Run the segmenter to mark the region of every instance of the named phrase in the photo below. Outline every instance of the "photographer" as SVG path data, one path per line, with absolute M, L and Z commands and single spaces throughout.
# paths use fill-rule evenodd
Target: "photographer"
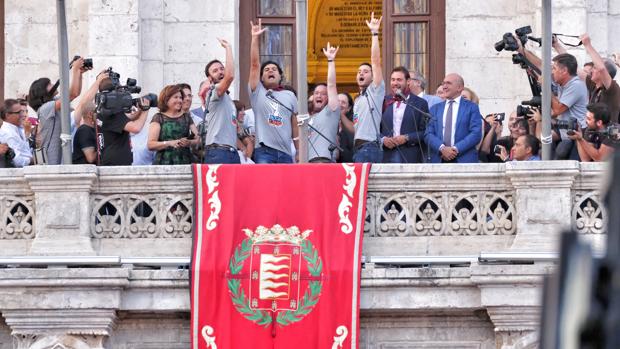
M 540 144 L 538 139 L 531 135 L 527 134 L 521 136 L 517 138 L 512 149 L 510 156 L 507 150 L 503 146 L 499 145 L 500 151 L 498 155 L 503 161 L 511 160 L 516 161 L 537 161 L 541 160 L 540 155 L 539 157 Z
M 52 85 L 50 79 L 46 78 L 41 78 L 34 81 L 31 85 L 29 91 L 28 101 L 31 107 L 37 112 L 39 125 L 37 137 L 41 139 L 41 146 L 46 163 L 52 165 L 56 165 L 61 164 L 62 154 L 60 135 L 61 131 L 61 102 L 57 95 L 57 89 L 58 85 Z M 82 74 L 90 68 L 84 67 L 84 58 L 78 58 L 72 63 L 71 72 L 71 80 L 69 90 L 69 101 L 73 100 L 80 94 L 82 86 Z
M 150 101 L 144 97 L 140 99 L 140 108 L 136 108 L 131 112 L 127 114 L 121 111 L 110 114 L 98 114 L 98 117 L 101 122 L 101 133 L 103 136 L 103 146 L 100 165 L 105 166 L 128 166 L 132 164 L 133 158 L 130 142 L 130 133 L 138 133 L 144 126 L 148 112 L 143 107 L 150 105 Z M 99 88 L 100 93 L 106 93 L 111 91 L 115 88 L 114 83 L 110 77 L 102 79 Z
M 552 76 L 553 82 L 557 87 L 558 95 L 552 95 L 551 109 L 552 117 L 566 121 L 573 119 L 577 121 L 581 127 L 585 127 L 585 122 L 586 106 L 588 102 L 588 92 L 585 84 L 577 75 L 578 64 L 576 58 L 570 54 L 561 52 L 552 59 Z M 518 47 L 518 52 L 526 57 L 533 64 L 541 70 L 541 60 L 535 54 L 528 50 L 523 48 L 521 41 L 515 37 Z M 560 134 L 562 141 L 570 141 L 567 137 L 566 133 L 563 129 Z M 571 158 L 576 160 L 577 154 L 573 150 Z M 563 147 L 570 148 L 571 144 L 568 144 Z M 553 45 L 555 49 L 559 46 Z M 571 153 L 569 149 L 566 153 Z
M 610 122 L 610 116 L 608 106 L 604 103 L 594 103 L 587 106 L 586 122 L 587 128 L 583 133 L 579 131 L 569 134 L 569 138 L 576 142 L 581 161 L 587 162 L 592 161 L 602 161 L 614 152 L 614 146 L 609 137 L 603 134 Z
M 16 99 L 6 99 L 0 109 L 0 116 L 3 121 L 0 131 L 0 138 L 3 142 L 0 145 L 0 154 L 5 157 L 5 167 L 23 167 L 32 164 L 32 154 L 27 139 L 21 126 L 24 119 L 27 115 L 22 108 L 21 104 Z M 9 148 L 13 151 L 12 157 Z M 6 158 L 7 153 L 10 155 Z

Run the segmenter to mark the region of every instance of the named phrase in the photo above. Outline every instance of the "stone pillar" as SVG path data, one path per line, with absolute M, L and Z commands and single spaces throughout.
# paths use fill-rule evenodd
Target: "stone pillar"
M 140 79 L 140 55 L 141 49 L 139 9 L 139 0 L 99 0 L 90 2 L 88 15 L 89 25 L 89 53 L 93 58 L 96 71 L 112 66 L 116 72 L 121 74 L 121 84 L 125 82 L 128 77 Z M 90 74 L 89 78 L 91 82 L 95 80 L 96 74 Z
M 152 92 L 158 94 L 164 85 L 165 36 L 164 29 L 164 0 L 141 0 L 139 6 L 141 44 L 141 52 L 140 78 L 139 85 L 142 86 L 144 92 Z
M 73 166 L 29 166 L 24 168 L 24 176 L 30 187 L 35 194 L 35 226 L 36 236 L 30 248 L 29 254 L 42 255 L 95 255 L 90 236 L 90 193 L 97 176 L 97 168 L 92 165 L 75 165 Z
M 510 250 L 517 251 L 535 251 L 542 252 L 546 251 L 553 252 L 558 250 L 558 244 L 557 238 L 560 231 L 570 228 L 572 201 L 572 187 L 579 170 L 579 163 L 574 161 L 528 162 L 506 162 L 506 174 L 509 178 L 515 190 L 515 205 L 517 228 L 517 234 Z
M 553 270 L 553 264 L 542 263 L 531 265 L 480 265 L 472 266 L 471 280 L 480 290 L 480 298 L 481 306 L 486 309 L 490 319 L 493 324 L 496 335 L 496 347 L 503 349 L 515 349 L 538 348 L 538 334 L 542 297 L 542 276 L 549 273 Z

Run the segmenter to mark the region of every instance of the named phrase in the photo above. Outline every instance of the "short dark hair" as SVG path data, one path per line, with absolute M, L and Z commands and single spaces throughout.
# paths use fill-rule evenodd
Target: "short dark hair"
M 281 77 L 279 84 L 281 84 L 284 78 L 284 75 L 283 70 L 280 65 L 276 62 L 271 60 L 269 60 L 262 63 L 260 69 L 260 74 L 259 72 L 261 79 L 264 70 L 266 66 L 271 64 L 276 66 L 279 73 Z
M 214 59 L 207 63 L 207 64 L 205 68 L 205 75 L 208 79 L 209 75 L 209 71 L 208 73 L 210 67 L 214 64 L 218 63 L 223 65 L 224 64 L 220 61 L 216 59 Z
M 604 103 L 599 103 L 601 102 L 597 103 L 592 103 L 587 105 L 587 110 L 593 114 L 595 120 L 598 121 L 602 121 L 603 125 L 608 125 L 610 121 L 610 112 L 608 106 Z
M 530 134 L 527 134 L 520 137 L 523 137 L 525 143 L 524 147 L 529 147 L 531 150 L 532 155 L 538 155 L 540 148 L 540 144 L 538 139 L 534 136 Z
M 354 103 L 353 99 L 349 93 L 346 92 L 342 92 L 338 94 L 341 94 L 345 96 L 346 96 L 348 104 L 350 108 L 348 112 L 346 114 L 347 118 L 352 121 L 353 113 L 353 107 Z
M 7 113 L 14 105 L 19 104 L 20 104 L 18 100 L 14 99 L 6 99 L 0 107 L 0 119 L 5 120 Z
M 163 88 L 159 95 L 158 100 L 158 107 L 160 112 L 166 112 L 168 109 L 167 103 L 173 95 L 180 92 L 183 99 L 185 97 L 181 87 L 177 84 L 174 85 L 168 85 Z
M 578 64 L 576 58 L 572 55 L 567 53 L 563 53 L 555 56 L 552 60 L 558 64 L 566 68 L 567 69 L 570 76 L 575 76 L 577 73 Z
M 314 87 L 313 90 L 313 94 L 315 90 L 320 86 L 325 86 L 327 89 L 327 84 L 322 82 L 321 83 L 317 83 Z
M 29 89 L 28 102 L 32 108 L 36 111 L 44 104 L 54 98 L 47 90 L 47 86 L 52 82 L 49 78 L 39 78 L 32 83 Z
M 371 64 L 367 62 L 364 62 L 360 64 L 358 68 L 359 70 L 359 67 L 363 66 L 367 66 L 370 67 L 371 73 L 372 71 L 372 66 Z
M 594 63 L 592 62 L 587 62 L 582 66 L 584 67 L 588 66 L 590 67 L 594 67 Z
M 410 74 L 408 70 L 408 69 L 403 66 L 398 66 L 393 68 L 390 75 L 395 72 L 399 72 L 403 73 L 406 80 L 409 80 L 410 78 Z
M 190 85 L 186 83 L 178 83 L 180 84 L 176 84 L 181 88 L 181 90 L 185 89 L 189 89 L 190 91 L 192 90 Z
M 529 123 L 524 119 L 518 119 L 514 122 L 514 126 L 512 127 L 523 128 L 529 133 Z

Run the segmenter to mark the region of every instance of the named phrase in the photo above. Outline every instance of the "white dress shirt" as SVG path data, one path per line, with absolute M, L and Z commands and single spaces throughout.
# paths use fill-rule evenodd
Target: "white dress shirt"
M 454 102 L 452 106 L 452 119 L 451 138 L 451 142 L 452 146 L 455 146 L 455 135 L 457 119 L 460 104 L 462 96 L 458 96 L 458 97 L 454 99 Z M 442 138 L 445 133 L 445 128 L 447 112 L 450 104 L 450 100 L 446 99 L 445 103 L 445 107 L 443 113 L 442 126 Z
M 400 135 L 400 131 L 404 115 L 405 110 L 407 105 L 405 102 L 401 101 L 397 101 L 392 104 L 393 108 L 393 136 L 395 137 Z
M 15 152 L 15 156 L 13 160 L 14 167 L 23 167 L 30 164 L 32 157 L 32 153 L 28 141 L 22 128 L 8 122 L 4 122 L 0 128 L 0 132 L 3 138 L 11 149 Z

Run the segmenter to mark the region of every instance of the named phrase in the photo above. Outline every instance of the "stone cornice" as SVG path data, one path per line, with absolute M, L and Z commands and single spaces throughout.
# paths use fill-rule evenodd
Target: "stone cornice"
M 565 188 L 570 189 L 574 182 L 576 177 L 579 173 L 579 163 L 575 161 L 546 161 L 514 162 L 506 162 L 506 173 L 515 189 L 528 189 L 539 188 L 543 189 L 552 188 Z
M 111 334 L 117 318 L 115 310 L 109 309 L 20 309 L 18 310 L 3 310 L 2 314 L 6 321 L 6 324 L 11 327 L 13 335 L 23 335 L 45 333 L 61 333 L 83 335 L 91 335 L 108 336 Z
M 31 189 L 35 192 L 90 192 L 97 178 L 97 168 L 92 165 L 74 165 L 70 166 L 54 165 L 47 165 L 45 166 L 28 166 L 23 169 L 23 174 Z

